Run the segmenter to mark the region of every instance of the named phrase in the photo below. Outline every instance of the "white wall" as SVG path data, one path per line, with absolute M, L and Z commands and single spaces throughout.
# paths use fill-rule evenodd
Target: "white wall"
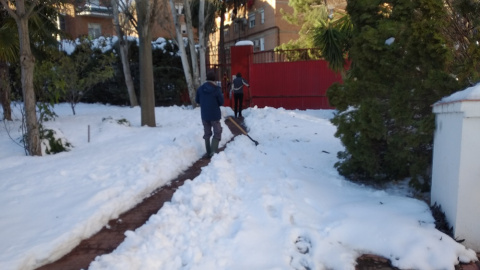
M 480 100 L 460 100 L 456 101 L 435 104 L 433 110 L 436 115 L 436 127 L 434 139 L 431 204 L 438 203 L 445 212 L 448 222 L 454 229 L 454 236 L 458 239 L 465 239 L 464 245 L 480 252 Z

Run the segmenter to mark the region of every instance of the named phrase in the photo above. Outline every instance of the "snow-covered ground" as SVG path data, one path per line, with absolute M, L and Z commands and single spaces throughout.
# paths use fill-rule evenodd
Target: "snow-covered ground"
M 127 232 L 127 238 L 113 253 L 99 257 L 90 265 L 91 269 L 354 269 L 356 258 L 366 252 L 390 258 L 394 266 L 407 269 L 454 269 L 454 264 L 476 259 L 476 254 L 434 228 L 434 220 L 426 203 L 409 197 L 409 190 L 402 188 L 380 191 L 346 181 L 332 168 L 342 144 L 334 137 L 335 127 L 329 121 L 334 112 L 327 110 L 293 111 L 269 108 L 249 108 L 243 112 L 250 136 L 259 142 L 258 147 L 244 135 L 229 143 L 224 151 L 214 156 L 198 177 L 180 187 L 169 202 L 141 228 Z M 156 188 L 169 182 L 204 154 L 204 145 L 199 110 L 185 107 L 156 108 L 157 128 L 140 127 L 140 109 L 94 104 L 78 104 L 75 117 L 66 103 L 55 106 L 58 119 L 44 123 L 73 145 L 69 152 L 40 157 L 26 157 L 23 148 L 16 144 L 21 136 L 19 129 L 21 115 L 14 106 L 14 122 L 0 122 L 0 269 L 32 269 L 61 257 L 82 240 L 100 230 L 107 222 L 135 205 Z M 233 136 L 225 124 L 221 146 Z M 223 116 L 233 115 L 231 108 L 222 108 Z

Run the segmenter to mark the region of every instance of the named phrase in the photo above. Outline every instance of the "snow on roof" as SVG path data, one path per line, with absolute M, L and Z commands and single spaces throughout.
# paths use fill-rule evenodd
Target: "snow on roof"
M 234 45 L 237 46 L 252 46 L 255 44 L 252 41 L 248 40 L 241 40 L 243 41 L 239 41 Z
M 439 105 L 444 103 L 448 103 L 465 101 L 478 100 L 480 101 L 480 83 L 477 84 L 464 90 L 456 92 L 449 96 L 443 98 L 439 101 L 434 104 L 435 105 Z

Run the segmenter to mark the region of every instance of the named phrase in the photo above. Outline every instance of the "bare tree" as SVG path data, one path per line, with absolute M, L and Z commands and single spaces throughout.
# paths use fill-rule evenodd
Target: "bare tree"
M 219 28 L 220 37 L 218 49 L 219 61 L 221 74 L 224 74 L 226 71 L 226 64 L 225 45 L 225 38 L 223 32 L 224 34 L 225 24 L 225 13 L 227 8 L 226 1 L 224 0 L 220 0 L 220 30 Z
M 195 102 L 196 89 L 194 85 L 194 81 L 187 56 L 185 45 L 181 30 L 181 27 L 178 14 L 177 13 L 174 0 L 169 0 L 170 5 L 171 9 L 171 14 L 173 18 L 175 29 L 176 42 L 178 46 L 180 51 L 180 55 L 184 72 L 185 77 L 187 84 L 189 96 L 191 103 L 194 107 L 197 105 Z
M 202 0 L 196 4 L 191 0 L 183 0 L 185 19 L 188 43 L 188 47 L 190 54 L 190 58 L 189 60 L 183 37 L 181 30 L 180 18 L 179 17 L 175 5 L 175 0 L 169 0 L 172 13 L 161 17 L 167 18 L 171 15 L 173 18 L 175 29 L 176 42 L 179 47 L 182 64 L 189 92 L 190 99 L 193 106 L 198 105 L 194 103 L 196 90 L 200 85 L 200 83 L 205 81 L 206 75 L 206 38 L 210 32 L 205 29 L 211 29 L 211 22 L 214 17 L 214 10 L 212 4 L 203 0 Z M 195 26 L 198 30 L 199 42 L 199 47 L 197 51 L 193 30 Z M 170 23 L 167 21 L 163 23 Z
M 478 40 L 480 40 L 480 19 L 478 15 L 480 11 L 480 1 L 458 0 L 444 0 L 445 6 L 449 14 L 448 18 L 449 22 L 443 31 L 448 38 L 450 43 L 454 44 L 454 58 L 452 62 L 453 74 L 456 74 L 459 81 L 467 81 L 469 85 L 474 85 L 480 81 L 480 48 L 478 45 Z
M 15 19 L 17 26 L 19 35 L 21 74 L 21 80 L 26 120 L 27 134 L 26 132 L 27 152 L 31 155 L 41 156 L 40 135 L 36 112 L 36 101 L 34 89 L 33 79 L 35 64 L 35 59 L 32 53 L 30 45 L 30 39 L 28 23 L 30 16 L 32 16 L 34 9 L 38 2 L 34 1 L 16 0 L 0 0 L 0 1 L 11 17 Z
M 207 40 L 211 33 L 214 32 L 215 26 L 215 18 L 216 10 L 215 6 L 211 1 L 205 0 L 196 0 L 192 10 L 193 14 L 192 21 L 193 26 L 197 27 L 198 31 L 199 41 L 199 48 L 198 52 L 200 61 L 200 74 L 201 82 L 204 82 L 206 78 L 206 47 L 208 43 Z
M 190 53 L 191 61 L 193 76 L 193 84 L 195 89 L 197 89 L 200 85 L 200 77 L 198 63 L 198 58 L 196 49 L 195 44 L 193 29 L 192 18 L 191 6 L 190 4 L 191 0 L 184 0 L 185 16 L 186 30 L 187 32 L 188 42 Z
M 200 79 L 202 83 L 206 81 L 206 70 L 205 47 L 206 43 L 205 36 L 205 0 L 200 0 L 199 11 L 199 26 L 198 30 L 199 40 L 199 44 L 200 66 Z
M 155 22 L 155 16 L 159 0 L 136 0 L 136 8 L 138 21 L 137 28 L 139 39 L 139 54 L 140 76 L 140 90 L 141 112 L 141 126 L 146 125 L 152 127 L 156 126 L 155 117 L 154 81 L 152 55 L 152 29 Z
M 111 0 L 112 7 L 113 11 L 115 29 L 119 40 L 119 49 L 123 70 L 131 107 L 138 106 L 138 101 L 136 96 L 130 67 L 128 59 L 128 48 L 129 46 L 127 38 L 125 34 L 125 25 L 130 21 L 125 19 L 123 24 L 120 23 L 120 14 L 119 10 L 122 10 L 126 18 L 132 17 L 130 19 L 134 20 L 133 16 L 128 16 L 131 14 L 130 9 L 132 5 L 129 1 Z

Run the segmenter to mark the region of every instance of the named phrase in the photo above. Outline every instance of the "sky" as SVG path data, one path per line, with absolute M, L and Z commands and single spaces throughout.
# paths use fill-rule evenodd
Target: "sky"
M 476 260 L 476 254 L 436 229 L 429 207 L 424 201 L 418 200 L 404 181 L 381 190 L 353 183 L 340 176 L 334 167 L 337 152 L 343 150 L 340 140 L 334 137 L 336 127 L 330 122 L 335 110 L 290 110 L 257 107 L 244 110 L 243 115 L 251 137 L 260 143 L 256 146 L 247 136 L 241 135 L 228 143 L 224 151 L 216 154 L 196 179 L 187 180 L 167 203 L 139 229 L 126 232 L 126 240 L 113 252 L 96 258 L 88 269 L 310 269 L 354 269 L 356 258 L 364 254 L 374 254 L 389 258 L 394 266 L 405 269 L 454 269 L 454 264 Z M 56 136 L 72 145 L 70 151 L 39 157 L 27 156 L 19 144 L 21 115 L 19 103 L 13 106 L 13 121 L 1 121 L 0 129 L 0 269 L 33 269 L 59 258 L 121 214 L 137 204 L 155 189 L 167 184 L 205 154 L 199 107 L 155 107 L 156 127 L 140 127 L 140 108 L 79 103 L 74 116 L 68 104 L 56 104 L 54 110 L 58 117 L 43 124 L 56 132 Z M 234 137 L 223 122 L 221 146 Z M 234 114 L 230 108 L 222 107 L 223 119 Z

